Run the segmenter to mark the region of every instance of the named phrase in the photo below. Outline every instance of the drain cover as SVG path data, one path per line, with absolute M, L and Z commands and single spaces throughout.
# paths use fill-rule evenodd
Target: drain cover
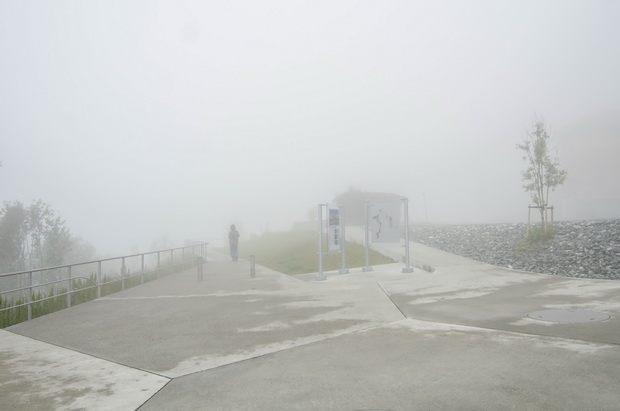
M 586 310 L 544 310 L 534 312 L 527 314 L 530 318 L 543 321 L 562 323 L 573 323 L 594 322 L 607 320 L 611 317 L 604 313 Z

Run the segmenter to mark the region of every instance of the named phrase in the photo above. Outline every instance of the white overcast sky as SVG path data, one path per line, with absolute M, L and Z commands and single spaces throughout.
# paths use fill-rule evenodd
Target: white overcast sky
M 263 227 L 286 228 L 291 221 L 306 220 L 309 210 L 353 186 L 364 191 L 392 192 L 410 198 L 410 220 L 459 223 L 524 221 L 529 197 L 521 188 L 522 155 L 515 149 L 535 114 L 543 117 L 553 130 L 569 129 L 574 122 L 605 113 L 620 113 L 620 2 L 599 0 L 463 1 L 254 1 L 144 0 L 94 1 L 0 0 L 0 201 L 41 199 L 51 204 L 72 230 L 104 253 L 146 250 L 152 241 L 167 235 L 180 246 L 186 238 L 218 238 L 226 235 L 228 225 L 236 222 L 244 236 Z

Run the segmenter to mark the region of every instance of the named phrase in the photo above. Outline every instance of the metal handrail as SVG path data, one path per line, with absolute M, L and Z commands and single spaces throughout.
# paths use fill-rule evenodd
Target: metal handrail
M 75 266 L 91 264 L 102 262 L 134 257 L 153 254 L 157 254 L 177 251 L 178 250 L 183 250 L 189 248 L 199 247 L 204 247 L 209 244 L 205 242 L 200 242 L 194 245 L 167 249 L 142 253 L 128 255 L 117 257 L 113 257 L 102 259 L 84 262 L 75 263 L 64 265 L 38 268 L 8 273 L 1 273 L 0 277 L 17 275 L 26 274 L 30 272 L 45 271 L 57 269 L 66 268 L 71 266 Z M 206 248 L 205 251 L 206 254 Z
M 78 279 L 84 279 L 93 283 L 93 288 L 98 284 L 91 279 L 83 276 L 78 276 L 76 277 L 68 278 L 45 283 L 38 284 L 30 286 L 13 289 L 6 291 L 0 291 L 0 295 L 13 293 L 15 292 L 27 290 L 33 288 L 43 287 L 67 281 Z M 87 288 L 76 290 L 76 292 L 86 289 Z
M 0 312 L 12 309 L 21 307 L 55 298 L 60 297 L 90 289 L 94 288 L 98 285 L 90 279 L 86 277 L 73 277 L 70 279 L 64 279 L 44 284 L 40 284 L 32 286 L 32 288 L 42 287 L 42 286 L 54 284 L 77 279 L 85 279 L 86 281 L 90 281 L 93 285 L 89 287 L 86 287 L 75 290 L 68 291 L 39 299 L 20 304 L 9 306 L 11 307 L 0 308 Z M 23 287 L 19 289 L 16 289 L 4 292 L 0 292 L 0 295 L 29 289 L 31 287 Z
M 49 299 L 66 296 L 67 300 L 67 307 L 71 307 L 71 296 L 75 293 L 97 288 L 97 298 L 101 298 L 101 286 L 121 281 L 121 290 L 125 290 L 125 280 L 141 276 L 141 285 L 144 281 L 145 274 L 157 273 L 157 279 L 159 277 L 161 270 L 181 266 L 186 267 L 188 262 L 192 262 L 186 256 L 186 250 L 191 249 L 191 256 L 198 258 L 198 276 L 202 278 L 202 263 L 205 259 L 207 243 L 203 242 L 196 242 L 195 244 L 187 246 L 122 256 L 64 265 L 48 267 L 44 267 L 16 272 L 0 274 L 0 280 L 10 277 L 27 276 L 27 284 L 10 290 L 0 291 L 0 295 L 10 294 L 20 292 L 25 292 L 26 302 L 9 306 L 4 308 L 0 308 L 1 312 L 25 306 L 29 307 L 27 320 L 32 320 L 32 305 Z M 33 301 L 33 289 L 51 286 L 63 282 L 68 282 L 68 289 L 64 292 Z M 112 281 L 102 281 L 102 263 L 117 260 L 121 263 L 119 279 L 116 275 Z M 43 283 L 33 283 L 33 274 L 39 274 L 42 280 L 43 272 L 55 270 L 65 270 L 69 271 L 67 277 Z M 72 276 L 72 267 L 84 266 L 90 264 L 97 264 L 97 272 L 90 275 L 95 275 L 95 280 L 82 275 Z M 135 257 L 141 257 L 140 268 L 137 274 L 128 274 L 126 260 Z M 145 270 L 145 256 L 153 256 L 157 254 L 157 267 L 153 270 Z M 86 280 L 94 285 L 74 290 L 73 283 L 75 279 Z M 182 250 L 181 263 L 175 265 L 175 251 Z M 165 257 L 169 255 L 169 264 L 165 264 L 167 260 L 162 261 L 162 253 Z M 198 246 L 199 253 L 195 252 Z

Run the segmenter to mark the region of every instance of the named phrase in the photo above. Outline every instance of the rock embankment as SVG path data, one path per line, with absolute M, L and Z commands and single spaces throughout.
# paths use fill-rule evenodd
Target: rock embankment
M 432 247 L 494 265 L 534 272 L 572 277 L 611 279 L 620 280 L 620 220 L 597 220 L 593 221 L 568 221 L 556 222 L 553 227 L 558 231 L 553 239 L 529 245 L 525 240 L 527 236 L 527 224 L 459 225 L 421 225 L 412 227 L 412 240 Z

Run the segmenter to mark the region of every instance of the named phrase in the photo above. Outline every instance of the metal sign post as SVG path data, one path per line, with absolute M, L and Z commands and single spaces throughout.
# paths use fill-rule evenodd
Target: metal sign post
M 323 272 L 323 226 L 322 222 L 323 218 L 322 214 L 323 208 L 326 204 L 318 204 L 318 213 L 317 217 L 318 221 L 318 253 L 319 269 L 317 274 L 314 280 L 321 281 L 327 280 Z
M 345 229 L 346 225 L 345 218 L 344 207 L 339 206 L 340 212 L 340 217 L 341 239 L 341 258 L 342 256 L 341 264 L 341 268 L 339 271 L 340 274 L 344 274 L 349 273 L 349 271 L 346 265 L 346 250 L 345 252 L 346 244 L 346 240 Z
M 332 252 L 342 254 L 342 265 L 339 271 L 341 274 L 349 272 L 346 266 L 345 248 L 344 219 L 343 207 L 329 204 L 318 204 L 317 212 L 318 220 L 318 260 L 319 266 L 317 275 L 315 276 L 315 280 L 320 281 L 327 280 L 323 272 L 323 255 Z M 323 246 L 324 228 L 328 238 L 327 251 L 324 253 Z M 323 226 L 323 209 L 326 208 L 325 229 Z
M 372 271 L 373 269 L 369 264 L 369 202 L 367 199 L 365 202 L 365 265 L 362 269 L 363 273 L 364 272 Z
M 412 273 L 413 269 L 410 265 L 410 243 L 409 232 L 408 209 L 408 199 L 403 197 L 404 215 L 405 237 L 405 266 L 402 270 L 403 273 Z

